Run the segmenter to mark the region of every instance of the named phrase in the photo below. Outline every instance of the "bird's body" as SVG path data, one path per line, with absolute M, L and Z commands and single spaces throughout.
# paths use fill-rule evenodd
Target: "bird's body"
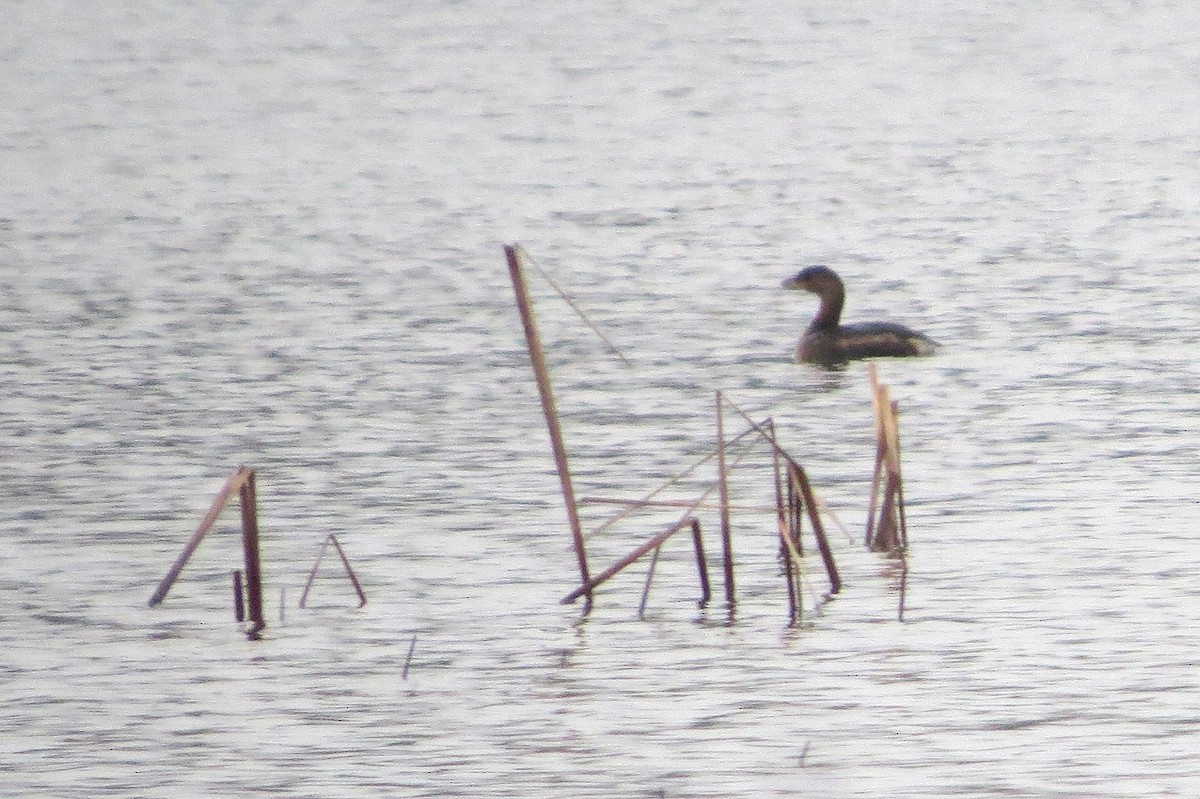
M 884 357 L 930 356 L 938 349 L 937 342 L 902 325 L 888 322 L 872 322 L 841 325 L 840 319 L 845 299 L 844 285 L 835 272 L 825 266 L 813 266 L 805 269 L 782 283 L 785 289 L 803 289 L 818 295 L 821 303 L 818 312 L 800 340 L 797 350 L 797 357 L 799 361 L 829 365 L 843 363 L 851 360 Z

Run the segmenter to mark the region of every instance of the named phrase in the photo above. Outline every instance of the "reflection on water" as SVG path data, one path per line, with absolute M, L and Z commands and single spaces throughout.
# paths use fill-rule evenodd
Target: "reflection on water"
M 448 796 L 483 791 L 492 796 L 1182 796 L 1194 781 L 1196 556 L 1189 532 L 1199 442 L 1192 432 L 1197 116 L 1177 99 L 1194 93 L 1197 11 L 1183 4 L 974 8 L 943 1 L 918 8 L 671 4 L 644 9 L 357 4 L 230 8 L 86 4 L 68 19 L 20 4 L 5 29 L 0 242 L 1 493 L 5 787 L 17 796 Z M 824 605 L 813 567 L 804 623 L 789 629 L 770 520 L 738 519 L 739 609 L 696 608 L 695 570 L 684 541 L 665 548 L 643 622 L 635 619 L 643 570 L 617 578 L 587 618 L 557 600 L 573 587 L 574 563 L 499 243 L 521 239 L 635 363 L 615 363 L 544 285 L 536 298 L 581 491 L 637 497 L 711 447 L 714 390 L 774 420 L 829 505 L 859 534 L 874 449 L 864 366 L 819 372 L 788 360 L 812 308 L 776 287 L 803 263 L 828 262 L 854 285 L 847 317 L 905 320 L 947 345 L 936 359 L 879 364 L 902 408 L 911 556 L 901 623 L 894 564 L 834 534 L 845 591 Z M 224 518 L 160 609 L 144 603 L 225 478 L 240 463 L 258 469 L 270 624 L 264 641 L 249 644 L 230 620 L 228 570 L 237 564 L 236 518 Z M 278 617 L 281 588 L 291 604 L 326 535 L 342 541 L 371 600 L 363 610 L 337 579 L 319 584 L 313 608 Z M 652 522 L 591 542 L 598 563 L 630 549 Z M 734 499 L 752 502 L 768 486 L 738 481 Z

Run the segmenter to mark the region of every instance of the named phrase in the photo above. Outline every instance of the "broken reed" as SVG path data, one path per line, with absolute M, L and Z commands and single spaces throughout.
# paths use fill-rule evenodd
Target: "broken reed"
M 871 551 L 903 554 L 907 548 L 907 533 L 903 494 L 898 420 L 900 403 L 891 400 L 887 386 L 879 381 L 874 364 L 870 364 L 868 368 L 876 434 L 876 455 L 871 484 L 865 540 Z
M 351 566 L 349 561 L 335 535 L 330 534 L 323 541 L 309 575 L 299 601 L 299 608 L 305 608 L 308 595 L 316 577 L 318 570 L 328 548 L 332 546 L 338 555 L 343 566 L 346 576 L 350 581 L 359 599 L 359 609 L 367 605 L 367 598 Z
M 166 574 L 149 601 L 149 606 L 156 606 L 162 602 L 182 571 L 233 495 L 238 494 L 241 508 L 243 556 L 245 573 L 246 609 L 240 608 L 242 577 L 239 573 L 235 578 L 235 615 L 240 618 L 246 616 L 253 625 L 247 634 L 254 639 L 266 627 L 263 611 L 262 585 L 254 469 L 242 466 L 238 468 L 230 477 L 214 499 L 198 527 Z
M 707 566 L 707 561 L 704 549 L 700 524 L 697 519 L 692 518 L 689 525 L 691 529 L 696 561 L 698 569 L 701 589 L 701 597 L 698 603 L 699 608 L 706 607 L 711 598 L 711 591 Z M 643 619 L 647 605 L 651 586 L 662 547 L 660 544 L 653 549 L 653 555 L 647 571 L 642 595 L 637 614 L 639 619 Z
M 683 513 L 678 521 L 605 571 L 591 580 L 591 588 L 597 587 L 649 552 L 658 548 L 676 533 L 685 528 L 689 521 L 693 531 L 693 541 L 702 588 L 701 607 L 705 606 L 711 597 L 711 592 L 699 521 L 691 517 L 695 510 L 706 505 L 708 499 L 718 488 L 718 481 L 711 482 L 695 499 L 676 502 L 658 501 L 652 499 L 666 488 L 677 483 L 717 456 L 714 450 L 639 500 L 617 500 L 598 498 L 586 498 L 582 501 L 627 505 L 596 527 L 589 535 L 594 535 L 612 526 L 638 508 L 653 507 L 682 507 Z M 585 592 L 587 584 L 562 599 L 563 604 L 571 603 Z M 731 608 L 734 604 L 733 582 L 726 580 L 726 601 Z M 731 548 L 724 548 L 723 557 L 725 563 L 733 563 Z M 741 442 L 753 432 L 747 431 L 725 443 Z M 744 448 L 733 460 L 734 466 L 746 456 L 747 452 Z
M 692 530 L 697 554 L 697 560 L 701 573 L 702 597 L 701 604 L 706 604 L 708 597 L 708 577 L 706 571 L 706 560 L 703 554 L 703 547 L 696 520 L 690 516 L 681 519 L 647 541 L 603 571 L 593 577 L 563 598 L 562 604 L 570 604 L 585 594 L 589 595 L 599 586 L 648 553 L 657 550 L 674 534 L 686 528 Z
M 802 612 L 800 567 L 804 555 L 800 538 L 803 516 L 808 515 L 830 582 L 830 594 L 840 591 L 841 583 L 832 552 L 820 518 L 814 493 L 804 470 L 776 441 L 772 421 L 756 422 L 719 392 L 716 404 L 723 418 L 726 405 L 749 422 L 750 428 L 730 439 L 724 438 L 724 422 L 720 421 L 717 447 L 691 467 L 640 499 L 626 500 L 585 497 L 580 502 L 603 504 L 618 504 L 626 506 L 597 527 L 596 531 L 606 529 L 635 509 L 651 507 L 680 507 L 683 511 L 681 518 L 564 597 L 563 602 L 569 603 L 592 591 L 646 555 L 653 553 L 654 561 L 648 571 L 639 609 L 639 617 L 644 611 L 659 551 L 670 538 L 687 527 L 691 527 L 703 594 L 702 607 L 710 596 L 705 556 L 699 522 L 692 514 L 705 505 L 713 492 L 719 493 L 717 508 L 721 521 L 723 560 L 727 606 L 731 609 L 736 605 L 735 569 L 732 541 L 732 505 L 729 501 L 728 476 L 749 451 L 745 439 L 762 440 L 771 445 L 774 467 L 776 506 L 770 509 L 778 520 L 791 619 L 796 621 Z M 700 466 L 715 458 L 717 462 L 717 478 L 691 501 L 666 501 L 653 499 L 667 485 L 673 485 Z M 742 450 L 734 458 L 729 458 L 728 447 L 735 442 L 743 443 Z
M 789 481 L 794 480 L 796 490 L 803 504 L 804 512 L 809 518 L 822 560 L 830 583 L 831 593 L 839 593 L 841 586 L 841 581 L 831 547 L 818 511 L 818 504 L 810 482 L 804 469 L 776 440 L 773 431 L 765 424 L 756 423 L 747 413 L 734 403 L 723 397 L 725 403 L 748 423 L 751 429 L 763 439 L 782 460 L 789 471 Z
M 887 386 L 878 380 L 873 363 L 869 371 L 877 444 L 875 464 L 872 480 L 866 535 L 867 546 L 873 551 L 884 552 L 895 559 L 899 573 L 897 588 L 898 605 L 897 616 L 899 621 L 904 621 L 908 570 L 907 563 L 907 530 L 904 499 L 899 430 L 899 403 L 891 400 Z M 880 491 L 884 497 L 879 501 Z

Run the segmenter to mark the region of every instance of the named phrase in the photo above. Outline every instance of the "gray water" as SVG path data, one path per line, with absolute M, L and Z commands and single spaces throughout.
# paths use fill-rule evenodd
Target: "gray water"
M 0 530 L 0 794 L 35 797 L 567 797 L 1162 797 L 1200 791 L 1200 706 L 1195 406 L 1200 194 L 1200 7 L 1188 2 L 668 3 L 8 3 L 0 31 Z M 634 364 L 622 367 L 538 276 L 532 278 L 580 494 L 638 497 L 712 448 L 715 390 L 776 426 L 851 535 L 831 529 L 846 588 L 830 602 L 814 559 L 802 623 L 789 627 L 770 516 L 735 515 L 739 606 L 702 608 L 686 541 L 665 548 L 644 620 L 636 615 L 645 569 L 638 565 L 599 592 L 591 615 L 558 600 L 575 586 L 576 564 L 500 245 L 520 240 Z M 894 562 L 861 548 L 873 444 L 865 365 L 827 373 L 789 361 L 813 298 L 779 291 L 780 279 L 813 261 L 834 265 L 851 286 L 847 318 L 902 320 L 945 343 L 937 358 L 878 364 L 902 410 L 910 548 L 903 622 Z M 238 566 L 237 512 L 228 511 L 160 608 L 145 603 L 226 477 L 241 463 L 257 468 L 269 623 L 262 641 L 248 641 L 230 615 L 229 570 Z M 328 560 L 306 610 L 295 604 L 322 539 L 337 534 L 370 597 L 362 610 Z M 597 569 L 662 527 L 650 513 L 589 541 Z M 735 477 L 733 501 L 752 505 L 770 494 L 762 456 Z M 589 527 L 610 509 L 585 508 Z

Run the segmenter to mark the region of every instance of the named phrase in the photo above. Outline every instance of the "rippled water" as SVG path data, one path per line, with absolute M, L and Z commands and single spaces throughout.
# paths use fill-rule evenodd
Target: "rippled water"
M 1182 2 L 715 3 L 311 3 L 11 3 L 0 36 L 0 401 L 2 785 L 10 796 L 804 796 L 1153 797 L 1195 794 L 1200 717 L 1195 414 L 1200 173 L 1200 8 Z M 639 566 L 600 592 L 590 617 L 557 601 L 574 586 L 575 564 L 500 245 L 517 239 L 564 284 L 635 365 L 618 364 L 540 280 L 533 281 L 581 494 L 638 496 L 712 446 L 714 390 L 775 421 L 828 503 L 857 535 L 863 521 L 872 447 L 865 366 L 825 373 L 788 360 L 813 303 L 777 287 L 801 263 L 831 263 L 850 283 L 848 317 L 904 320 L 946 343 L 936 359 L 879 364 L 902 408 L 911 547 L 905 620 L 899 621 L 893 564 L 835 533 L 846 590 L 824 606 L 815 562 L 804 624 L 789 628 L 768 517 L 736 516 L 740 606 L 701 609 L 686 543 L 667 547 L 642 621 Z M 235 513 L 229 512 L 160 608 L 145 603 L 229 472 L 242 463 L 258 468 L 270 624 L 264 641 L 248 642 L 230 618 L 227 573 L 238 561 Z M 362 611 L 330 565 L 305 611 L 295 602 L 322 538 L 339 536 L 371 599 Z M 605 564 L 660 527 L 650 516 L 592 540 L 594 563 Z M 760 466 L 735 484 L 735 501 L 757 502 L 766 488 Z

